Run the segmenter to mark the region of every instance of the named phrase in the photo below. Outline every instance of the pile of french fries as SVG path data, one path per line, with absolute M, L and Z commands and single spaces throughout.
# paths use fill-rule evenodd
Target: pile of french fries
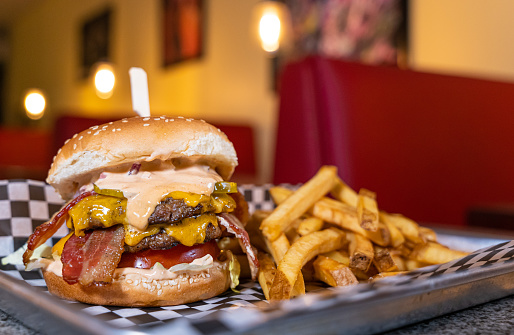
M 337 168 L 333 166 L 323 166 L 315 176 L 295 191 L 282 187 L 274 187 L 269 190 L 277 207 L 272 212 L 256 211 L 253 215 L 247 228 L 251 234 L 253 244 L 260 249 L 259 260 L 261 265 L 258 279 L 267 300 L 282 300 L 305 294 L 306 282 L 319 281 L 331 286 L 345 286 L 396 274 L 433 264 L 443 263 L 468 255 L 464 252 L 450 249 L 438 243 L 435 232 L 429 228 L 420 226 L 412 220 L 398 214 L 390 214 L 378 208 L 375 194 L 363 188 L 357 193 L 343 182 L 337 175 Z

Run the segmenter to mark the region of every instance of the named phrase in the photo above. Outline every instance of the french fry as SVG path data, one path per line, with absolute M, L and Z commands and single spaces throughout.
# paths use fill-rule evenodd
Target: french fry
M 350 241 L 349 250 L 350 258 L 350 262 L 349 267 L 364 272 L 368 271 L 374 257 L 374 251 L 372 243 L 368 239 L 363 236 L 359 234 L 352 233 L 348 233 L 347 236 Z
M 276 267 L 273 261 L 269 255 L 265 253 L 258 253 L 259 266 L 260 264 L 259 269 L 258 280 L 266 299 L 270 299 L 269 295 L 269 291 L 276 273 Z
M 325 256 L 319 255 L 316 259 L 313 264 L 314 265 L 315 277 L 329 285 L 334 287 L 337 286 L 347 286 L 357 284 L 358 280 L 352 272 L 349 267 L 330 258 Z
M 432 242 L 428 242 L 428 243 L 416 246 L 412 252 L 411 257 L 417 261 L 429 264 L 436 264 L 445 263 L 468 255 L 468 253 L 466 252 L 450 249 L 440 244 Z
M 344 233 L 337 229 L 331 228 L 311 233 L 301 238 L 291 245 L 277 267 L 277 271 L 270 289 L 270 300 L 281 300 L 291 298 L 292 288 L 298 276 L 301 272 L 302 267 L 311 259 L 319 254 L 339 249 L 343 243 Z
M 293 190 L 280 186 L 275 186 L 271 188 L 270 188 L 269 192 L 273 201 L 277 206 L 284 202 L 287 198 L 291 196 L 294 192 Z
M 357 205 L 357 214 L 360 225 L 363 229 L 374 232 L 377 231 L 378 227 L 379 216 L 375 193 L 365 189 L 360 189 L 359 191 Z
M 390 253 L 391 256 L 394 262 L 397 266 L 398 267 L 398 271 L 407 271 L 407 267 L 406 267 L 404 258 L 399 255 L 400 254 Z
M 327 198 L 323 198 L 323 199 L 315 203 L 310 212 L 314 216 L 339 227 L 359 234 L 364 236 L 381 246 L 386 246 L 390 245 L 391 239 L 389 231 L 385 225 L 385 224 L 379 222 L 378 229 L 374 232 L 363 229 L 358 222 L 357 213 L 356 209 L 349 206 L 341 202 Z
M 334 250 L 336 251 L 333 251 L 321 254 L 324 256 L 332 259 L 347 266 L 349 266 L 350 262 L 350 259 L 348 254 L 349 253 L 338 250 Z
M 375 245 L 373 247 L 374 251 L 374 255 L 373 262 L 379 272 L 393 272 L 398 271 L 398 267 L 390 253 L 388 249 Z
M 316 175 L 303 185 L 275 209 L 268 217 L 263 220 L 260 227 L 264 236 L 273 241 L 279 237 L 282 232 L 284 232 L 291 223 L 302 215 L 320 199 L 332 189 L 337 175 L 337 168 L 334 166 L 322 166 Z
M 366 272 L 356 269 L 354 269 L 350 268 L 356 277 L 361 281 L 368 281 L 379 273 L 377 269 L 373 263 L 372 263 L 369 268 Z
M 407 272 L 405 271 L 397 271 L 393 272 L 388 272 L 380 273 L 376 275 L 371 278 L 372 281 L 384 278 L 398 275 Z
M 290 247 L 290 243 L 285 234 L 281 234 L 275 241 L 271 242 L 268 239 L 264 238 L 267 244 L 267 247 L 270 251 L 273 258 L 278 265 Z M 291 294 L 292 297 L 301 295 L 305 294 L 305 284 L 304 279 L 302 274 L 300 273 L 294 285 L 293 290 Z
M 399 247 L 400 246 L 405 242 L 405 238 L 401 232 L 389 219 L 382 223 L 384 223 L 389 231 L 390 235 L 390 237 L 391 243 L 390 241 L 391 246 L 395 247 Z
M 315 231 L 318 231 L 322 229 L 324 224 L 323 220 L 320 219 L 316 217 L 309 216 L 300 221 L 299 227 L 298 225 L 297 231 L 299 235 L 304 236 L 311 233 Z
M 421 226 L 419 226 L 419 232 L 421 236 L 424 241 L 437 242 L 437 237 L 435 231 L 427 227 Z
M 358 195 L 354 190 L 345 183 L 337 176 L 333 189 L 329 192 L 334 198 L 354 208 L 357 208 Z
M 415 270 L 429 265 L 431 264 L 420 262 L 414 259 L 406 259 L 404 263 L 408 272 L 409 271 Z
M 417 244 L 425 243 L 421 236 L 419 230 L 419 225 L 412 220 L 402 215 L 398 214 L 389 214 L 381 210 L 380 215 L 380 220 L 383 222 L 389 222 L 397 227 L 401 232 L 405 238 Z

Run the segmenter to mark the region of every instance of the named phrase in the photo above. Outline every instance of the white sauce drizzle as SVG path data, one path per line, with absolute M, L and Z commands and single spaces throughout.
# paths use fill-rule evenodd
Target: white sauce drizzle
M 128 175 L 128 171 L 116 172 L 106 172 L 102 173 L 102 178 L 97 180 L 95 183 L 100 189 L 113 189 L 122 191 L 127 200 L 126 217 L 130 225 L 143 232 L 148 227 L 148 219 L 154 211 L 157 204 L 168 194 L 173 191 L 180 191 L 210 195 L 213 191 L 215 183 L 224 180 L 214 170 L 207 166 L 195 165 L 183 168 L 177 169 L 170 163 L 162 163 L 159 168 L 145 171 L 140 171 L 136 174 Z

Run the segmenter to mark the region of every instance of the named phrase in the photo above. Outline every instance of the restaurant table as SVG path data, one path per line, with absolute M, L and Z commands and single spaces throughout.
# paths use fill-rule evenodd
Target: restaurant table
M 514 296 L 510 296 L 505 298 L 494 301 L 436 318 L 411 325 L 387 332 L 386 335 L 434 334 L 446 334 L 450 335 L 459 334 L 512 334 L 514 331 Z M 0 304 L 0 334 L 28 335 L 43 334 L 37 330 L 27 327 L 21 322 L 13 318 L 1 310 L 2 306 Z M 321 328 L 320 334 L 324 333 Z

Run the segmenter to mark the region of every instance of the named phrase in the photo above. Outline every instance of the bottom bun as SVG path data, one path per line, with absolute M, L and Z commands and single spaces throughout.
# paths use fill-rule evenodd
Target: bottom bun
M 49 271 L 43 271 L 44 276 L 49 292 L 61 298 L 96 305 L 107 305 L 137 307 L 154 306 L 168 306 L 184 304 L 206 299 L 216 296 L 226 291 L 230 285 L 230 276 L 228 268 L 228 261 L 222 262 L 216 261 L 213 267 L 191 276 L 182 275 L 174 279 L 153 280 L 147 277 L 138 276 L 142 279 L 128 279 L 124 276 L 114 279 L 112 283 L 100 286 L 91 285 L 85 286 L 78 284 L 71 285 L 66 283 L 63 278 Z

